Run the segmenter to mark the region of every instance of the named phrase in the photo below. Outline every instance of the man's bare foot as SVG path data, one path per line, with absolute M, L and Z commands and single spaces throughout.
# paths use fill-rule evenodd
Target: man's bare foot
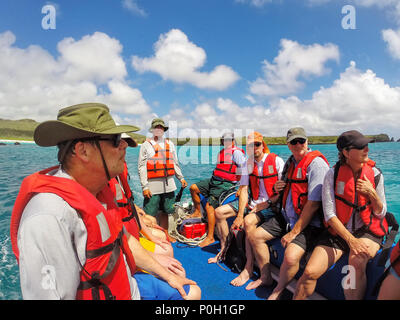
M 215 239 L 213 238 L 208 238 L 208 237 L 204 239 L 199 245 L 199 247 L 205 247 L 215 242 Z
M 250 275 L 248 271 L 249 270 L 244 269 L 239 275 L 230 282 L 231 285 L 238 287 L 243 285 L 250 279 Z
M 222 253 L 222 248 L 221 250 L 217 255 L 213 257 L 208 259 L 208 263 L 210 264 L 213 263 L 217 263 L 219 260 L 220 256 Z
M 266 279 L 268 280 L 262 280 L 264 279 L 260 278 L 256 280 L 251 282 L 246 286 L 246 290 L 250 290 L 255 289 L 260 286 L 271 286 L 273 282 L 272 278 Z
M 195 211 L 186 217 L 186 218 L 190 219 L 191 218 L 201 218 L 202 216 L 201 212 L 196 210 Z

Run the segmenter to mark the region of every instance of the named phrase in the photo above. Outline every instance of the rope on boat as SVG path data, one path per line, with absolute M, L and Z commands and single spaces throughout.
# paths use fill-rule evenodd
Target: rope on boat
M 190 210 L 178 204 L 175 204 L 175 210 L 173 214 L 168 216 L 169 221 L 168 222 L 168 232 L 170 236 L 174 238 L 178 241 L 187 245 L 195 247 L 199 245 L 207 236 L 207 231 L 202 237 L 191 239 L 192 238 L 187 238 L 181 234 L 178 230 L 179 227 L 186 218 L 191 214 Z

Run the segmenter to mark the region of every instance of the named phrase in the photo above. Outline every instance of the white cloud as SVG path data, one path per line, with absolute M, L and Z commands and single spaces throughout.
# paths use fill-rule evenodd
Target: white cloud
M 206 89 L 223 90 L 234 84 L 239 78 L 236 72 L 226 65 L 220 65 L 216 67 L 210 72 L 202 72 L 198 70 L 205 65 L 206 59 L 206 54 L 204 50 L 193 43 L 189 41 L 188 37 L 179 29 L 172 29 L 167 33 L 160 36 L 158 41 L 154 45 L 155 55 L 149 58 L 142 58 L 135 56 L 132 57 L 132 65 L 134 69 L 141 73 L 148 72 L 153 72 L 157 73 L 165 80 L 170 80 L 179 83 L 188 83 L 199 88 Z
M 273 0 L 235 0 L 235 2 L 240 3 L 247 4 L 247 3 L 255 7 L 260 8 L 268 4 L 273 2 Z
M 36 120 L 54 119 L 59 109 L 73 104 L 96 101 L 108 104 L 113 112 L 143 117 L 151 111 L 139 90 L 129 86 L 126 79 L 127 73 L 125 64 L 121 55 L 122 47 L 119 41 L 99 32 L 85 36 L 78 41 L 68 37 L 59 42 L 57 48 L 59 53 L 59 57 L 53 57 L 50 53 L 39 46 L 32 45 L 22 49 L 15 46 L 16 37 L 11 31 L 0 33 L 0 117 L 9 119 L 32 118 Z
M 387 29 L 382 31 L 382 36 L 385 42 L 387 42 L 388 49 L 393 58 L 398 59 L 400 59 L 400 29 L 396 31 L 395 31 L 391 29 Z
M 133 13 L 133 14 L 138 15 L 143 17 L 147 16 L 147 14 L 144 9 L 143 9 L 139 7 L 136 0 L 122 0 L 122 6 L 126 9 Z
M 68 81 L 77 81 L 81 78 L 99 83 L 103 83 L 111 79 L 123 79 L 127 74 L 124 61 L 121 56 L 122 46 L 118 40 L 111 38 L 104 33 L 96 32 L 92 35 L 87 35 L 77 41 L 72 38 L 66 38 L 59 42 L 57 47 L 61 55 L 60 63 L 65 66 L 64 78 Z
M 346 130 L 356 129 L 366 134 L 388 133 L 390 135 L 399 135 L 398 123 L 397 119 L 400 119 L 400 87 L 392 87 L 370 70 L 362 71 L 356 68 L 355 62 L 351 62 L 351 64 L 329 88 L 322 88 L 315 92 L 310 100 L 302 100 L 295 96 L 273 99 L 267 107 L 259 105 L 249 106 L 239 106 L 233 100 L 220 98 L 216 100 L 199 104 L 191 114 L 187 114 L 186 119 L 192 119 L 199 134 L 201 129 L 213 129 L 217 133 L 224 129 L 241 130 L 243 134 L 253 129 L 257 130 L 268 136 L 284 136 L 288 128 L 299 125 L 304 127 L 309 135 L 337 135 Z
M 306 45 L 302 45 L 295 41 L 284 39 L 281 40 L 281 49 L 277 57 L 275 57 L 273 63 L 263 60 L 263 68 L 264 77 L 256 79 L 250 86 L 251 93 L 261 96 L 273 96 L 284 95 L 296 92 L 303 87 L 304 83 L 299 80 L 299 78 L 308 78 L 312 76 L 321 76 L 329 71 L 325 67 L 325 63 L 330 60 L 339 61 L 339 51 L 337 46 L 332 44 L 320 45 L 321 44 Z

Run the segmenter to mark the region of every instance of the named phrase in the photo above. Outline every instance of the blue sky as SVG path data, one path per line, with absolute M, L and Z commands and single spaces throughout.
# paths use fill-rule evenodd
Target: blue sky
M 400 135 L 399 123 L 400 117 L 400 0 L 205 0 L 199 1 L 157 0 L 110 0 L 62 1 L 2 0 L 0 4 L 0 117 L 9 119 L 32 118 L 40 121 L 54 118 L 61 107 L 83 102 L 96 101 L 107 103 L 118 122 L 138 125 L 145 134 L 151 120 L 156 115 L 173 124 L 171 134 L 192 135 L 206 134 L 219 135 L 219 130 L 257 130 L 268 136 L 283 136 L 289 127 L 302 125 L 310 135 L 334 135 L 350 129 L 357 129 L 367 134 L 387 133 L 397 139 Z M 47 30 L 42 28 L 42 7 L 52 5 L 56 11 L 56 28 Z M 355 29 L 342 29 L 342 7 L 351 4 L 355 11 Z

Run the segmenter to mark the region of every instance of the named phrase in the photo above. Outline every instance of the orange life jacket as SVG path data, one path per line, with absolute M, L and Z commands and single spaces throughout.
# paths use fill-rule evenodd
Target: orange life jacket
M 12 248 L 18 262 L 19 260 L 19 252 L 17 238 L 21 218 L 25 207 L 32 197 L 38 193 L 53 193 L 61 197 L 73 208 L 78 212 L 84 223 L 87 231 L 86 256 L 86 261 L 80 273 L 80 283 L 77 289 L 76 298 L 85 300 L 100 299 L 112 299 L 131 300 L 131 294 L 129 278 L 124 260 L 124 255 L 131 271 L 132 275 L 136 269 L 134 259 L 128 245 L 126 237 L 123 232 L 122 222 L 119 208 L 115 205 L 113 194 L 107 186 L 95 197 L 84 187 L 72 179 L 51 176 L 45 174 L 59 167 L 52 167 L 26 177 L 23 181 L 12 212 L 10 229 Z
M 147 160 L 147 175 L 148 179 L 161 178 L 175 175 L 174 164 L 174 160 L 172 152 L 170 150 L 170 145 L 168 139 L 165 139 L 164 142 L 165 149 L 162 149 L 158 143 L 154 145 L 148 140 L 147 140 L 153 147 L 155 151 L 155 155 L 151 158 Z
M 263 182 L 264 186 L 269 198 L 270 198 L 276 193 L 272 190 L 274 185 L 278 179 L 278 172 L 276 166 L 276 159 L 277 155 L 273 153 L 269 153 L 266 158 L 263 165 L 263 172 L 262 176 L 258 176 L 258 170 L 257 165 L 253 160 L 253 164 L 248 161 L 248 167 L 251 171 L 251 164 L 252 164 L 253 168 L 252 172 L 249 176 L 249 182 L 250 186 L 251 196 L 253 200 L 257 200 L 259 197 L 259 184 Z
M 290 189 L 291 191 L 293 206 L 296 213 L 300 215 L 308 198 L 308 186 L 307 169 L 310 164 L 316 157 L 320 157 L 329 165 L 328 161 L 322 153 L 316 150 L 314 151 L 308 152 L 296 166 L 295 165 L 293 156 L 290 157 L 285 167 L 289 168 L 284 170 L 283 175 L 284 179 L 287 183 L 283 194 L 282 205 L 284 209 L 286 206 L 286 202 Z
M 335 166 L 334 184 L 335 190 L 335 196 L 336 214 L 339 220 L 346 226 L 352 215 L 355 216 L 356 212 L 359 212 L 362 220 L 369 230 L 377 236 L 381 237 L 388 233 L 388 224 L 385 218 L 383 219 L 378 219 L 373 213 L 371 204 L 368 198 L 360 194 L 356 194 L 356 181 L 352 169 L 346 164 L 340 165 L 338 162 Z M 373 186 L 376 189 L 375 178 L 373 167 L 375 167 L 375 161 L 369 160 L 362 168 L 360 178 L 366 176 Z
M 227 181 L 236 182 L 240 180 L 240 175 L 236 175 L 237 165 L 233 160 L 233 154 L 236 150 L 240 150 L 244 154 L 245 154 L 244 150 L 235 146 L 226 149 L 224 148 L 219 152 L 218 157 L 217 163 L 216 167 L 213 172 L 213 175 Z

